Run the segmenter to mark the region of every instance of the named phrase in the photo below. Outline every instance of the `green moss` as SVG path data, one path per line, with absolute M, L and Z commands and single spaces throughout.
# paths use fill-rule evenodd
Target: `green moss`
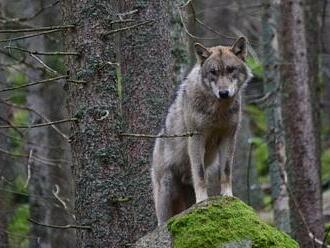
M 251 69 L 254 75 L 258 77 L 262 78 L 264 74 L 264 70 L 263 66 L 259 61 L 252 57 L 248 57 L 246 61 L 247 64 Z
M 233 241 L 252 240 L 252 248 L 276 248 L 289 248 L 298 247 L 297 243 L 287 235 L 260 220 L 256 213 L 248 206 L 236 198 L 227 197 L 216 198 L 194 209 L 189 213 L 171 218 L 168 224 L 168 228 L 174 237 L 174 248 L 219 248 L 224 244 Z
M 322 168 L 322 181 L 325 182 L 329 180 L 330 176 L 330 171 L 329 167 L 330 163 L 330 148 L 326 149 L 322 152 L 321 160 Z
M 17 208 L 15 214 L 10 221 L 8 225 L 8 232 L 14 235 L 9 235 L 9 246 L 12 247 L 28 247 L 29 241 L 29 237 L 27 236 L 29 232 L 29 224 L 27 220 L 28 219 L 30 214 L 29 211 L 29 206 L 28 204 L 24 204 Z

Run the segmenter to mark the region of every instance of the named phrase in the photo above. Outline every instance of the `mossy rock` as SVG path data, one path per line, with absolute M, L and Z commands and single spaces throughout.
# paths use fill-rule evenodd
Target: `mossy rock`
M 140 248 L 147 247 L 168 248 L 172 247 L 177 248 L 294 248 L 299 247 L 296 241 L 295 241 L 286 234 L 271 226 L 263 222 L 257 215 L 253 209 L 238 199 L 233 197 L 216 197 L 195 205 L 182 213 L 170 219 L 167 224 L 158 228 L 138 241 L 135 247 Z

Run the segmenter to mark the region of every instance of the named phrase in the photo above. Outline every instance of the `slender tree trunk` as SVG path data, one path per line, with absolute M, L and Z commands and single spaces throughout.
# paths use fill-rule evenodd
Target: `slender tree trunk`
M 285 181 L 285 166 L 286 160 L 285 149 L 284 132 L 282 122 L 279 89 L 279 82 L 278 59 L 276 48 L 273 46 L 276 32 L 275 29 L 278 22 L 278 5 L 269 0 L 263 0 L 263 7 L 262 23 L 263 27 L 262 38 L 263 56 L 262 54 L 264 69 L 264 94 L 270 94 L 266 106 L 267 134 L 268 140 L 269 160 L 270 162 L 269 167 L 271 183 L 274 213 L 274 222 L 277 227 L 287 233 L 290 233 L 289 210 L 288 196 Z
M 282 1 L 280 5 L 281 21 L 279 34 L 279 38 L 281 61 L 281 80 L 283 84 L 281 88 L 282 100 L 282 108 L 283 122 L 285 129 L 286 149 L 288 162 L 287 166 L 290 198 L 290 214 L 292 231 L 294 236 L 299 242 L 302 247 L 310 248 L 316 246 L 310 236 L 310 232 L 318 238 L 323 241 L 324 230 L 322 214 L 320 184 L 320 165 L 317 156 L 317 142 L 312 110 L 313 106 L 311 94 L 309 86 L 309 73 L 305 26 L 304 11 L 304 3 L 297 0 L 291 1 Z
M 330 145 L 330 46 L 329 48 L 330 40 L 330 20 L 329 16 L 330 10 L 330 4 L 328 0 L 323 0 L 322 9 L 322 18 L 321 41 L 321 51 L 322 55 L 321 59 L 322 65 L 322 79 L 324 83 L 324 93 L 322 98 L 323 104 L 323 108 L 325 116 L 324 121 L 325 119 L 324 126 L 326 144 L 328 148 Z
M 85 85 L 79 85 L 68 82 L 69 97 L 68 102 L 70 114 L 78 119 L 72 130 L 72 143 L 76 197 L 75 211 L 78 224 L 92 227 L 90 231 L 81 229 L 77 230 L 77 247 L 126 247 L 155 227 L 155 220 L 149 173 L 149 156 L 153 140 L 130 139 L 120 136 L 120 132 L 156 133 L 160 119 L 165 107 L 171 83 L 171 64 L 168 5 L 168 1 L 106 1 L 102 0 L 86 1 L 67 0 L 61 2 L 65 24 L 76 23 L 76 28 L 65 33 L 66 50 L 73 50 L 82 53 L 78 58 L 68 60 L 71 79 L 87 81 Z M 135 20 L 131 23 L 120 22 L 119 18 Z
M 261 209 L 263 204 L 262 202 L 263 198 L 263 193 L 258 182 L 258 175 L 257 175 L 255 159 L 253 155 L 253 146 L 248 142 L 252 137 L 250 126 L 250 120 L 246 113 L 243 113 L 240 128 L 235 156 L 234 164 L 233 169 L 233 194 L 237 197 L 251 206 L 256 209 Z
M 194 11 L 193 7 L 192 2 L 187 4 L 185 0 L 178 0 L 174 1 L 170 1 L 171 24 L 171 30 L 170 34 L 171 38 L 171 51 L 174 61 L 174 83 L 179 84 L 187 75 L 196 62 L 195 54 L 193 45 L 194 41 L 186 32 L 184 26 L 190 31 L 188 32 L 195 33 L 195 28 Z
M 304 10 L 305 20 L 307 53 L 308 67 L 308 81 L 311 94 L 312 102 L 313 122 L 314 122 L 316 142 L 316 158 L 318 159 L 317 163 L 320 164 L 321 150 L 321 132 L 320 101 L 320 95 L 321 87 L 319 75 L 320 75 L 319 64 L 320 59 L 321 43 L 320 33 L 321 23 L 321 0 L 304 0 L 305 4 Z M 322 168 L 320 166 L 319 170 Z
M 39 128 L 30 129 L 28 135 L 28 141 L 27 150 L 32 156 L 40 159 L 31 158 L 30 167 L 29 194 L 39 197 L 30 197 L 30 214 L 32 219 L 41 223 L 53 225 L 63 225 L 70 224 L 73 220 L 70 210 L 72 207 L 72 179 L 70 171 L 71 160 L 68 140 L 63 137 L 51 127 L 48 126 Z M 42 84 L 27 88 L 27 105 L 34 110 L 43 116 L 43 117 L 30 112 L 30 123 L 38 123 L 47 122 L 44 117 L 51 121 L 64 119 L 65 101 L 65 93 L 62 88 L 64 85 L 57 82 L 52 84 Z M 74 240 L 74 231 L 71 229 L 59 229 L 49 228 L 35 224 L 31 224 L 31 234 L 40 239 L 33 239 L 30 243 L 30 247 L 72 247 Z M 43 36 L 26 41 L 26 46 L 31 50 L 46 51 L 47 41 Z M 53 76 L 36 69 L 30 68 L 26 70 L 30 80 L 36 81 Z M 37 10 L 41 8 L 41 3 L 36 2 L 26 1 L 22 11 L 27 16 L 32 16 Z M 34 20 L 33 25 L 40 25 L 51 24 L 46 19 L 48 15 L 42 14 L 38 20 Z M 56 125 L 63 133 L 67 133 L 68 126 L 64 124 Z M 39 56 L 43 61 L 47 63 L 47 56 Z M 29 58 L 29 62 L 33 63 L 33 59 Z M 48 162 L 42 162 L 41 160 L 48 160 Z M 57 191 L 58 199 L 55 196 Z
M 6 185 L 4 179 L 8 180 L 8 176 L 12 175 L 12 167 L 11 169 L 12 164 L 7 154 L 0 153 L 0 212 L 0 244 L 6 247 L 8 244 L 8 236 L 6 232 L 7 230 L 8 219 L 10 211 L 9 204 L 9 198 L 5 191 Z M 0 104 L 0 125 L 7 125 L 10 118 L 10 108 L 4 104 Z M 10 141 L 8 137 L 1 131 L 0 136 L 0 149 L 10 151 Z M 0 83 L 1 87 L 7 87 L 6 80 L 2 73 L 0 73 Z

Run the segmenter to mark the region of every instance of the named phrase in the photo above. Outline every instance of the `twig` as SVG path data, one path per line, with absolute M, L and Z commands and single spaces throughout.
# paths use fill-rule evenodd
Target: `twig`
M 190 32 L 187 27 L 183 17 L 182 15 L 181 8 L 185 7 L 190 4 L 188 3 L 190 2 L 189 0 L 186 4 L 180 7 L 181 6 L 177 6 L 178 11 L 181 22 L 183 26 L 185 32 L 189 37 L 193 39 L 204 40 L 214 40 L 219 38 L 203 37 L 199 37 L 192 34 Z
M 80 54 L 76 52 L 42 52 L 34 50 L 29 50 L 18 47 L 12 46 L 5 46 L 4 48 L 17 50 L 31 54 L 40 55 L 54 56 L 61 55 L 74 55 L 78 56 Z
M 24 137 L 24 135 L 21 131 L 16 128 L 15 127 L 10 121 L 0 116 L 0 119 L 4 121 L 5 122 L 15 130 L 20 136 L 20 137 Z
M 47 126 L 57 124 L 68 122 L 71 122 L 79 120 L 76 118 L 68 118 L 70 119 L 66 119 L 50 122 L 37 124 L 31 125 L 19 125 L 13 126 L 16 128 L 35 128 Z M 7 125 L 4 125 L 0 126 L 0 128 L 12 128 L 12 126 Z
M 300 217 L 304 227 L 305 228 L 308 235 L 312 240 L 313 242 L 323 246 L 323 247 L 330 248 L 330 246 L 326 244 L 319 239 L 315 237 L 315 236 L 311 231 L 303 214 L 294 195 L 291 190 L 287 182 L 287 180 L 286 171 L 280 166 L 278 166 L 280 171 L 280 175 L 282 180 L 285 185 L 289 196 L 292 201 L 293 204 L 295 209 L 297 209 L 298 214 Z
M 58 159 L 49 159 L 44 157 L 31 155 L 31 159 L 36 160 L 34 161 L 39 162 L 46 165 L 56 166 L 60 168 L 62 167 L 57 163 L 69 163 L 69 161 L 62 160 Z M 29 154 L 19 153 L 13 153 L 9 151 L 5 150 L 1 148 L 0 149 L 0 153 L 6 154 L 10 156 L 17 157 L 21 157 L 28 158 L 30 157 Z
M 56 184 L 54 185 L 55 189 L 52 190 L 52 192 L 54 196 L 63 206 L 66 211 L 68 209 L 66 204 L 64 200 L 61 199 L 59 195 L 60 191 L 60 187 Z
M 132 15 L 138 12 L 138 9 L 133 9 L 133 10 L 126 12 L 122 13 L 118 13 L 117 16 L 121 17 L 129 15 Z
M 143 25 L 145 25 L 149 24 L 154 23 L 154 20 L 149 20 L 147 21 L 146 21 L 133 25 L 121 28 L 119 28 L 114 30 L 108 31 L 110 32 L 103 33 L 103 36 L 107 36 L 115 33 L 125 31 L 131 29 L 133 29 L 139 27 Z
M 0 42 L 7 42 L 11 41 L 10 42 L 18 40 L 25 39 L 33 37 L 47 34 L 57 32 L 62 30 L 60 29 L 54 29 L 56 30 L 52 30 L 41 32 L 40 32 L 33 34 L 22 36 L 6 39 L 0 40 Z
M 248 104 L 261 104 L 268 100 L 274 93 L 275 92 L 267 92 L 265 95 L 259 98 L 253 99 L 247 99 Z
M 175 134 L 171 135 L 163 134 L 156 135 L 148 134 L 143 134 L 125 133 L 121 133 L 117 135 L 121 136 L 124 136 L 138 138 L 170 138 L 187 137 L 192 137 L 194 135 L 199 135 L 199 133 L 195 132 L 186 132 L 188 133 L 179 134 Z
M 44 31 L 55 30 L 59 30 L 73 28 L 76 26 L 74 25 L 65 25 L 61 26 L 57 26 L 39 27 L 35 28 L 17 29 L 10 29 L 0 30 L 0 33 L 14 33 L 29 32 Z
M 5 150 L 1 148 L 0 147 L 0 152 L 11 156 L 18 157 L 28 157 L 28 155 L 27 154 L 23 154 L 13 153 L 9 151 Z
M 35 110 L 29 107 L 25 106 L 18 105 L 13 103 L 8 103 L 10 102 L 5 101 L 0 98 L 0 103 L 2 103 L 8 106 L 15 108 L 26 110 L 31 112 L 35 114 L 44 120 L 48 122 L 52 122 L 48 118 Z M 64 139 L 69 140 L 69 137 L 66 135 L 58 128 L 54 125 L 51 125 L 51 126 L 57 133 L 61 135 Z
M 237 38 L 229 36 L 222 34 L 219 32 L 215 30 L 205 23 L 196 17 L 195 11 L 193 6 L 192 4 L 192 0 L 188 0 L 185 4 L 180 7 L 181 9 L 186 8 L 189 6 L 192 12 L 193 19 L 199 24 L 203 27 L 216 34 L 222 37 L 229 39 L 235 40 Z M 200 37 L 194 36 L 199 39 L 205 39 L 202 37 Z M 216 37 L 214 38 L 206 38 L 209 39 L 217 39 Z M 182 21 L 184 20 L 182 19 L 181 19 Z
M 28 160 L 27 165 L 27 177 L 26 184 L 25 182 L 24 188 L 28 188 L 27 187 L 31 178 L 31 160 L 33 152 L 32 148 L 30 151 Z
M 31 86 L 39 84 L 51 82 L 66 78 L 68 78 L 67 74 L 66 76 L 63 75 L 61 76 L 56 77 L 43 80 L 41 80 L 28 84 L 18 86 L 2 89 L 0 89 L 0 92 L 4 92 L 8 91 L 15 90 Z
M 7 24 L 5 23 L 15 22 L 13 23 L 21 22 L 25 22 L 33 19 L 40 15 L 43 11 L 56 5 L 60 2 L 59 1 L 55 1 L 55 2 L 50 4 L 46 6 L 42 6 L 40 9 L 30 16 L 29 17 L 13 18 L 5 18 L 5 20 L 0 22 Z
M 51 228 L 62 229 L 71 229 L 69 228 L 78 229 L 92 230 L 93 229 L 89 226 L 85 226 L 77 225 L 68 224 L 63 226 L 56 225 L 44 224 L 36 221 L 30 218 L 27 219 L 27 220 L 32 223 L 38 225 Z
M 30 56 L 36 60 L 38 62 L 44 67 L 45 67 L 45 69 L 56 75 L 59 74 L 58 72 L 51 68 L 42 61 L 38 56 L 34 54 L 30 54 Z
M 254 143 L 250 142 L 249 147 L 248 159 L 247 174 L 247 200 L 249 205 L 251 204 L 250 199 L 250 173 L 252 157 L 252 154 Z

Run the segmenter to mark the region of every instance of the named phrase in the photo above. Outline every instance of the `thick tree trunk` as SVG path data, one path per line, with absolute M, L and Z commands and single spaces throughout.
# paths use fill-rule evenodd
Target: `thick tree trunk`
M 270 162 L 269 167 L 272 190 L 273 205 L 274 211 L 274 222 L 277 227 L 287 233 L 290 233 L 288 195 L 285 182 L 285 166 L 286 160 L 285 149 L 284 132 L 282 122 L 279 91 L 280 83 L 279 78 L 278 63 L 277 48 L 273 47 L 276 32 L 275 29 L 278 22 L 278 17 L 279 13 L 278 9 L 278 5 L 269 0 L 263 0 L 263 6 L 262 25 L 263 25 L 261 42 L 262 40 L 263 54 L 262 56 L 264 68 L 264 94 L 270 94 L 266 106 L 267 134 L 268 140 L 269 160 Z
M 286 146 L 288 163 L 288 177 L 290 197 L 290 206 L 291 222 L 293 234 L 302 247 L 310 248 L 315 246 L 312 238 L 310 238 L 310 232 L 318 238 L 323 241 L 324 229 L 322 216 L 320 182 L 320 165 L 317 156 L 317 146 L 316 131 L 314 125 L 312 108 L 313 104 L 309 84 L 309 70 L 305 28 L 304 11 L 304 3 L 298 0 L 292 1 L 282 1 L 280 5 L 281 17 L 281 21 L 279 35 L 279 39 L 281 59 L 281 80 L 283 84 L 281 88 L 282 92 L 282 108 L 283 122 L 285 129 Z
M 160 119 L 166 105 L 171 83 L 171 65 L 168 1 L 106 1 L 102 0 L 88 1 L 64 0 L 62 4 L 63 15 L 65 24 L 76 23 L 76 28 L 65 33 L 66 50 L 75 50 L 82 54 L 76 59 L 69 59 L 68 64 L 71 78 L 86 81 L 84 85 L 73 84 L 68 81 L 69 98 L 68 103 L 70 114 L 79 120 L 73 125 L 72 142 L 76 197 L 75 211 L 78 224 L 90 226 L 91 230 L 77 230 L 77 247 L 126 247 L 155 227 L 155 220 L 149 173 L 149 156 L 153 140 L 130 139 L 119 135 L 124 132 L 156 133 Z M 132 19 L 135 21 L 126 23 L 123 19 Z

